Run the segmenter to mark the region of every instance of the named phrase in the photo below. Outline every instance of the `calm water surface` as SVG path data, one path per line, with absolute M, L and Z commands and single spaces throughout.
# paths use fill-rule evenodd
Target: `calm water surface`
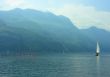
M 76 55 L 72 55 L 70 56 L 43 56 L 39 57 L 37 56 L 32 57 L 28 56 L 22 57 L 10 57 L 0 58 L 0 77 L 110 77 L 110 56 L 102 56 L 98 57 L 94 56 L 89 56 L 85 55 L 87 56 L 82 55 L 78 56 Z

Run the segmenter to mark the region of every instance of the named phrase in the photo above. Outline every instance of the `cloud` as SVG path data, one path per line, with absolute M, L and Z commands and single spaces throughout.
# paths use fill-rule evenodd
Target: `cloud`
M 59 15 L 60 13 L 60 15 L 64 15 L 70 18 L 75 25 L 80 28 L 86 28 L 92 26 L 96 26 L 100 28 L 107 29 L 105 30 L 110 30 L 110 12 L 96 10 L 95 7 L 90 6 L 78 5 L 64 5 L 63 7 L 57 8 L 49 8 L 49 10 Z
M 32 4 L 30 4 L 27 0 L 27 2 L 24 0 L 5 0 L 1 2 L 0 5 L 0 9 L 3 10 L 9 10 L 15 8 L 27 8 L 32 6 Z
M 0 3 L 0 10 L 8 10 L 16 8 L 23 8 L 21 9 L 29 8 L 39 10 L 44 10 L 48 8 L 50 4 L 51 6 L 51 2 L 54 2 L 50 0 L 45 1 L 47 0 L 1 0 Z

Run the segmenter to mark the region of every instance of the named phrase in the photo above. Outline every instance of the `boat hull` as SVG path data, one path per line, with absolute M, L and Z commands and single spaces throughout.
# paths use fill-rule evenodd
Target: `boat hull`
M 99 56 L 99 53 L 96 53 L 96 56 Z

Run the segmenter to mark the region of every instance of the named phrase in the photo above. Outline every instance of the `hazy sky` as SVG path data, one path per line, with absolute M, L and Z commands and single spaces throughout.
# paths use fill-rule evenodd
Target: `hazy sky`
M 43 11 L 49 11 L 54 13 L 58 15 L 64 15 L 70 18 L 73 23 L 78 27 L 80 28 L 84 28 L 92 26 L 96 26 L 100 28 L 104 28 L 105 29 L 110 30 L 110 0 L 0 0 L 0 10 L 9 10 L 15 8 L 30 8 Z

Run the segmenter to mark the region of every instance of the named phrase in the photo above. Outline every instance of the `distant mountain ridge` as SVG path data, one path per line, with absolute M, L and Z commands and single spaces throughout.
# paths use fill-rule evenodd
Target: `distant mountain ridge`
M 103 29 L 100 29 L 95 27 L 91 27 L 88 29 L 83 29 L 82 32 L 88 36 L 93 40 L 96 42 L 100 42 L 98 43 L 101 45 L 101 49 L 104 53 L 105 50 L 105 52 L 109 52 L 110 50 L 109 48 L 110 44 L 110 32 Z
M 109 44 L 110 32 L 105 31 L 94 27 L 87 29 L 83 29 L 81 30 L 76 27 L 67 17 L 63 16 L 58 16 L 53 14 L 49 12 L 43 12 L 30 9 L 25 9 L 23 10 L 18 8 L 13 10 L 7 11 L 0 11 L 0 52 L 5 54 L 6 53 L 18 54 L 31 53 L 45 54 L 52 53 L 84 53 L 89 52 L 87 53 L 92 53 L 95 51 L 97 39 L 101 44 L 102 50 L 107 51 L 109 51 L 110 50 L 108 46 L 110 46 Z M 106 39 L 103 38 L 105 37 Z

